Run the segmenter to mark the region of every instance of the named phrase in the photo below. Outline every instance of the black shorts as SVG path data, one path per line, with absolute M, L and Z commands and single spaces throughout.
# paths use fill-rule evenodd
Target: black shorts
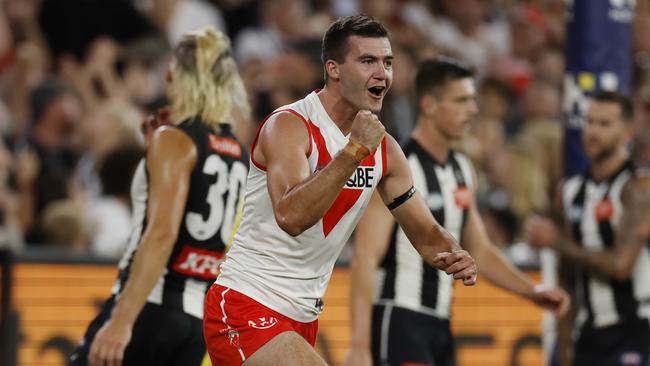
M 372 346 L 373 364 L 381 366 L 401 366 L 405 364 L 410 364 L 444 366 L 455 366 L 455 349 L 449 321 L 392 305 L 375 305 L 373 309 L 372 324 Z
M 580 334 L 574 347 L 574 366 L 649 366 L 650 344 L 650 325 L 646 318 L 604 328 L 596 329 L 586 325 L 581 329 Z
M 147 303 L 139 315 L 133 328 L 131 341 L 125 350 L 123 366 L 142 365 L 199 366 L 206 353 L 202 320 L 175 309 L 166 308 L 158 305 Z M 70 366 L 84 366 L 88 364 L 88 353 L 95 335 L 108 319 L 112 310 L 114 302 L 112 297 L 105 303 L 97 317 L 91 322 L 80 344 L 71 358 Z

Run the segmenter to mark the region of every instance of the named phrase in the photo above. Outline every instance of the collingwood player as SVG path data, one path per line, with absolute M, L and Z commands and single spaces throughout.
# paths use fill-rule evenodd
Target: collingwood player
M 425 365 L 450 366 L 455 363 L 455 351 L 449 322 L 452 293 L 452 280 L 449 275 L 424 262 L 413 248 L 404 233 L 377 199 L 373 198 L 357 229 L 352 265 L 351 308 L 352 333 L 351 346 L 345 362 L 349 366 L 418 364 Z M 462 154 L 451 149 L 451 143 L 463 137 L 477 111 L 472 70 L 450 59 L 427 59 L 419 65 L 416 80 L 419 115 L 414 132 L 403 148 L 411 169 L 415 188 L 424 196 L 429 209 L 434 216 L 477 261 L 480 275 L 502 288 L 532 301 L 541 306 L 561 313 L 568 308 L 568 297 L 563 290 L 540 288 L 508 262 L 488 238 L 475 203 L 475 176 L 469 160 Z
M 598 92 L 592 98 L 582 135 L 585 152 L 592 162 L 589 171 L 566 180 L 562 186 L 561 204 L 564 221 L 564 235 L 561 235 L 550 220 L 539 217 L 532 218 L 526 225 L 529 241 L 536 246 L 553 248 L 561 257 L 560 277 L 576 298 L 571 312 L 559 324 L 558 344 L 560 365 L 597 365 L 602 366 L 649 365 L 650 329 L 648 323 L 650 315 L 650 175 L 647 169 L 637 168 L 632 162 L 626 145 L 632 136 L 633 105 L 629 98 L 617 92 Z
M 168 76 L 168 94 L 171 101 L 171 119 L 176 125 L 157 128 L 148 146 L 146 158 L 141 162 L 134 176 L 131 191 L 133 210 L 133 229 L 128 248 L 119 264 L 119 276 L 111 296 L 98 316 L 92 322 L 72 359 L 72 365 L 200 365 L 205 353 L 202 325 L 204 297 L 210 283 L 214 281 L 229 238 L 245 182 L 248 166 L 247 154 L 235 138 L 228 123 L 234 106 L 247 110 L 246 95 L 226 36 L 210 27 L 186 34 L 173 51 L 173 58 Z

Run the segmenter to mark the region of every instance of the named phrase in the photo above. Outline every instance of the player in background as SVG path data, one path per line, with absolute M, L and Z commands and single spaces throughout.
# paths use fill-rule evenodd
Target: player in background
M 243 195 L 249 157 L 232 133 L 230 124 L 233 108 L 248 110 L 246 95 L 226 36 L 211 27 L 186 34 L 174 49 L 168 77 L 168 95 L 171 102 L 171 126 L 162 126 L 155 130 L 148 144 L 146 156 L 137 169 L 132 182 L 133 229 L 128 248 L 119 264 L 119 276 L 113 288 L 113 293 L 98 316 L 92 322 L 72 359 L 72 365 L 200 365 L 205 353 L 202 325 L 204 296 L 209 285 L 216 278 L 235 219 L 236 209 Z
M 558 203 L 563 221 L 563 229 L 559 229 L 550 219 L 533 217 L 525 223 L 530 243 L 540 248 L 550 247 L 560 256 L 560 281 L 575 297 L 574 305 L 568 315 L 560 320 L 558 327 L 558 358 L 562 366 L 576 366 L 597 365 L 601 366 L 648 365 L 650 349 L 650 327 L 648 321 L 650 317 L 650 171 L 634 166 L 627 146 L 633 134 L 633 105 L 629 98 L 618 92 L 601 91 L 595 94 L 588 109 L 582 135 L 584 149 L 591 162 L 590 170 L 563 181 Z
M 453 290 L 452 278 L 420 258 L 405 234 L 378 199 L 374 197 L 359 224 L 355 236 L 350 297 L 352 330 L 351 347 L 346 359 L 346 365 L 355 366 L 412 364 L 450 366 L 455 364 L 455 350 L 450 327 L 450 314 Z M 465 135 L 478 111 L 472 70 L 450 58 L 426 59 L 419 64 L 415 82 L 419 111 L 415 129 L 403 146 L 413 177 L 415 188 L 424 195 L 428 208 L 437 220 L 476 260 L 482 276 L 498 286 L 548 309 L 561 313 L 568 309 L 568 295 L 559 289 L 546 289 L 536 286 L 530 279 L 509 263 L 488 237 L 476 206 L 476 177 L 468 158 L 450 147 Z

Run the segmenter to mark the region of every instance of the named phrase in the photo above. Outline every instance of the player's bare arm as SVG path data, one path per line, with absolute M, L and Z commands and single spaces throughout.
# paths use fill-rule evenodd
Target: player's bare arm
M 109 320 L 98 333 L 90 349 L 89 362 L 90 366 L 107 364 L 120 365 L 125 349 L 129 342 L 133 325 L 170 256 L 182 219 L 183 209 L 188 193 L 191 172 L 197 159 L 197 152 L 190 138 L 178 129 L 165 127 L 157 130 L 148 148 L 147 163 L 147 170 L 150 180 L 150 198 L 147 209 L 147 215 L 150 219 L 134 259 L 131 274 Z
M 537 246 L 550 246 L 561 254 L 595 270 L 600 271 L 611 277 L 621 280 L 629 278 L 640 251 L 650 236 L 650 176 L 645 175 L 632 178 L 623 188 L 622 199 L 624 208 L 617 232 L 614 248 L 597 251 L 593 251 L 578 245 L 574 242 L 558 235 L 557 230 L 550 221 L 540 218 L 535 218 L 526 226 L 533 227 L 535 237 L 539 237 Z
M 306 126 L 298 117 L 288 112 L 281 112 L 270 117 L 261 130 L 257 148 L 253 152 L 255 159 L 267 167 L 268 189 L 273 204 L 275 216 L 279 226 L 290 235 L 295 236 L 300 234 L 317 223 L 331 206 L 346 182 L 363 159 L 376 149 L 385 133 L 384 128 L 374 115 L 367 111 L 360 111 L 356 116 L 352 125 L 350 138 L 351 142 L 342 150 L 322 169 L 312 174 L 309 169 L 308 154 L 310 147 L 310 136 Z
M 397 222 L 404 231 L 409 240 L 427 263 L 449 274 L 453 274 L 454 279 L 462 279 L 465 285 L 472 285 L 476 283 L 477 268 L 473 258 L 466 251 L 462 250 L 455 239 L 435 220 L 420 193 L 411 191 L 413 183 L 407 159 L 395 139 L 387 134 L 387 170 L 386 175 L 379 184 L 378 191 L 387 206 L 405 199 L 399 206 L 392 208 L 391 212 Z
M 351 312 L 351 341 L 350 348 L 344 364 L 351 366 L 372 366 L 372 357 L 370 353 L 371 339 L 371 318 L 374 294 L 374 275 L 388 247 L 391 231 L 394 225 L 394 220 L 379 195 L 375 191 L 355 231 L 355 240 L 353 256 L 351 263 L 351 285 L 350 290 Z
M 568 310 L 570 302 L 569 297 L 562 289 L 547 289 L 535 285 L 531 279 L 510 263 L 489 238 L 477 208 L 475 188 L 470 190 L 472 196 L 466 225 L 464 227 L 462 247 L 470 252 L 477 262 L 480 274 L 499 287 L 535 302 L 536 304 L 559 314 L 563 314 Z M 474 182 L 476 182 L 476 175 L 473 171 Z

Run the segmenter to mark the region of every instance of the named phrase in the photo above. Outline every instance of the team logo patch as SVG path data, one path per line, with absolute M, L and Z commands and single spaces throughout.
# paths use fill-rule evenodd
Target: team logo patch
M 455 204 L 459 207 L 464 209 L 469 207 L 471 202 L 471 194 L 470 190 L 466 187 L 460 187 L 455 190 L 454 195 Z
M 248 322 L 248 326 L 257 329 L 268 329 L 272 327 L 278 323 L 277 319 L 274 317 L 260 317 L 257 321 L 249 320 Z
M 594 211 L 595 213 L 596 220 L 599 222 L 608 220 L 612 218 L 614 211 L 612 202 L 608 199 L 604 199 L 603 201 L 599 202 L 596 206 Z
M 209 134 L 208 136 L 210 148 L 213 151 L 219 154 L 228 155 L 239 158 L 242 153 L 240 145 L 233 139 L 226 137 L 220 137 L 213 134 Z
M 193 277 L 199 277 L 208 280 L 213 280 L 219 275 L 219 267 L 225 254 L 200 249 L 189 246 L 184 246 L 172 267 L 174 271 Z

